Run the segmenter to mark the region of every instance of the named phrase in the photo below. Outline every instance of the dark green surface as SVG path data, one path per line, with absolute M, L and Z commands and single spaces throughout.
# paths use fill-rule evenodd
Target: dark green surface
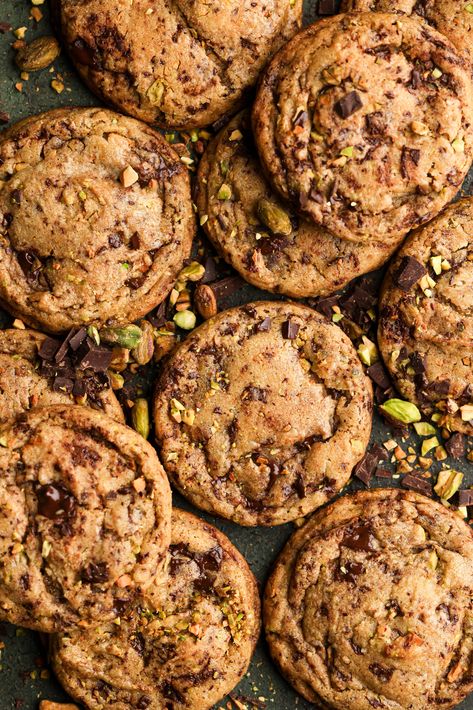
M 10 45 L 14 38 L 10 32 L 0 36 L 0 110 L 7 111 L 14 121 L 50 108 L 68 105 L 94 105 L 99 103 L 83 86 L 75 74 L 69 61 L 63 55 L 53 64 L 55 72 L 50 73 L 49 69 L 30 75 L 29 81 L 23 83 L 23 90 L 20 94 L 15 88 L 16 82 L 20 81 L 19 72 L 14 63 Z M 0 710 L 19 708 L 23 710 L 37 710 L 39 699 L 67 700 L 67 697 L 53 677 L 45 678 L 40 677 L 48 674 L 44 650 L 38 635 L 6 625 L 0 625 L 0 639 L 5 645 L 0 662 Z M 269 709 L 280 710 L 307 709 L 312 707 L 295 694 L 270 661 L 264 643 L 260 643 L 248 675 L 236 690 L 235 694 L 264 699 Z M 247 529 L 198 513 L 226 533 L 246 557 L 262 586 L 273 561 L 293 529 L 292 525 L 269 529 Z M 14 28 L 28 26 L 27 41 L 52 32 L 48 22 L 46 5 L 40 6 L 46 17 L 37 26 L 28 17 L 31 6 L 28 0 L 0 0 L 0 22 L 10 22 Z M 268 294 L 246 286 L 234 296 L 229 306 L 260 298 L 268 298 Z M 375 418 L 373 439 L 382 442 L 392 435 L 381 421 Z M 59 70 L 67 89 L 59 96 L 49 85 Z M 466 484 L 473 485 L 473 466 L 465 461 L 453 465 L 467 473 Z M 473 710 L 473 697 L 459 706 L 463 710 Z M 181 497 L 175 494 L 174 499 L 175 504 L 192 509 Z M 419 440 L 413 438 L 412 445 L 419 450 Z M 313 14 L 308 1 L 307 20 Z M 361 484 L 355 482 L 350 488 L 361 488 Z M 222 701 L 218 707 L 224 707 L 226 703 Z

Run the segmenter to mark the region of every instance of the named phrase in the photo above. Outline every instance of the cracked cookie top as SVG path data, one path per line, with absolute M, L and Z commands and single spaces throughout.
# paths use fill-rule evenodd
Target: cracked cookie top
M 103 109 L 58 109 L 21 122 L 0 135 L 0 298 L 7 308 L 33 326 L 54 332 L 89 323 L 101 324 L 106 321 L 133 320 L 145 314 L 165 298 L 189 253 L 195 228 L 187 169 L 161 135 L 144 124 Z
M 244 111 L 234 118 L 209 145 L 200 162 L 199 167 L 196 201 L 205 231 L 219 252 L 250 283 L 260 288 L 298 298 L 330 294 L 342 288 L 354 278 L 377 268 L 387 261 L 396 245 L 389 247 L 382 242 L 354 243 L 335 237 L 312 222 L 299 217 L 295 209 L 276 194 L 262 173 L 255 149 L 248 112 Z
M 136 432 L 91 409 L 75 406 L 53 406 L 40 408 L 19 416 L 15 421 L 0 428 L 0 618 L 15 624 L 50 633 L 76 626 L 87 627 L 100 621 L 113 620 L 139 594 L 153 586 L 163 573 L 170 535 L 171 497 L 168 481 L 153 448 Z
M 473 590 L 473 541 L 471 528 L 453 511 L 421 495 L 399 490 L 379 489 L 343 497 L 316 514 L 292 536 L 278 560 L 265 592 L 264 623 L 271 654 L 295 689 L 309 701 L 320 707 L 344 710 L 430 710 L 434 707 L 453 708 L 473 689 L 473 619 L 471 605 Z
M 402 394 L 419 405 L 426 414 L 430 415 L 436 412 L 441 418 L 439 423 L 451 430 L 473 435 L 473 197 L 454 203 L 434 220 L 410 235 L 390 266 L 382 288 L 378 337 L 380 349 L 384 360 Z
M 355 11 L 397 12 L 408 14 L 415 14 L 423 18 L 431 25 L 450 39 L 457 48 L 463 53 L 469 62 L 473 62 L 473 14 L 468 2 L 456 0 L 342 0 L 342 10 L 346 12 Z
M 122 619 L 120 625 L 104 624 L 87 633 L 82 631 L 54 637 L 52 646 L 54 670 L 63 685 L 74 698 L 89 708 L 113 707 L 119 709 L 161 710 L 165 708 L 207 710 L 233 689 L 247 670 L 259 632 L 260 622 L 259 598 L 255 580 L 245 560 L 227 538 L 214 527 L 186 512 L 174 508 L 172 515 L 172 538 L 169 557 L 169 576 L 165 599 L 160 607 L 149 608 L 145 605 L 135 611 L 134 616 Z
M 472 127 L 473 104 L 470 68 L 447 39 L 419 18 L 379 13 L 359 13 L 336 16 L 316 23 L 300 33 L 275 56 L 263 75 L 253 111 L 255 137 L 263 164 L 273 185 L 283 196 L 292 200 L 303 213 L 338 237 L 349 240 L 396 242 L 411 229 L 435 216 L 446 203 L 454 197 L 471 163 L 473 138 Z
M 372 408 L 371 386 L 352 345 L 341 329 L 306 306 L 284 302 L 266 303 L 260 302 L 225 311 L 198 328 L 178 348 L 168 362 L 157 384 L 154 405 L 155 432 L 163 463 L 175 486 L 197 506 L 245 525 L 273 525 L 283 523 L 308 513 L 335 495 L 349 480 L 353 466 L 361 459 L 369 440 Z
M 189 129 L 209 124 L 235 110 L 244 100 L 248 89 L 256 83 L 259 73 L 273 53 L 295 34 L 302 21 L 302 0 L 227 0 L 223 3 L 216 0 L 166 0 L 162 2 L 140 0 L 112 2 L 108 0 L 54 0 L 54 10 L 58 26 L 70 55 L 81 75 L 93 91 L 119 109 L 148 122 L 171 128 Z
M 45 373 L 38 352 L 47 338 L 43 334 L 30 330 L 0 329 L 0 425 L 20 414 L 38 406 L 46 406 L 58 404 L 71 404 L 75 401 L 74 394 L 61 378 L 54 378 Z M 87 396 L 88 402 L 95 408 L 100 408 L 106 414 L 117 421 L 124 422 L 124 415 L 116 397 L 111 388 L 107 376 L 99 377 L 99 373 L 83 371 L 80 381 L 86 391 L 93 391 L 95 396 Z

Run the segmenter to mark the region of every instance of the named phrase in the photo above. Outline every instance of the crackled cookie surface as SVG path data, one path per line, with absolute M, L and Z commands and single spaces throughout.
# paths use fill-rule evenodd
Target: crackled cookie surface
M 441 415 L 440 423 L 450 429 L 473 435 L 473 199 L 469 198 L 453 204 L 429 224 L 410 235 L 390 267 L 382 288 L 378 337 L 381 352 L 398 388 L 406 398 L 417 403 L 428 416 L 434 412 Z
M 187 169 L 162 137 L 144 124 L 103 109 L 59 109 L 20 122 L 0 136 L 0 298 L 8 310 L 24 319 L 28 324 L 53 332 L 88 323 L 136 319 L 149 311 L 165 298 L 185 258 L 189 255 L 194 226 Z
M 162 574 L 170 535 L 171 498 L 168 482 L 154 450 L 134 431 L 89 408 L 73 406 L 52 406 L 33 410 L 0 429 L 0 619 L 45 632 L 64 630 L 79 623 L 83 627 L 118 616 L 121 609 L 139 593 L 153 585 Z
M 451 708 L 461 701 L 473 687 L 473 617 L 471 601 L 473 590 L 473 539 L 471 529 L 454 512 L 431 500 L 410 492 L 380 489 L 344 497 L 311 518 L 307 524 L 293 535 L 280 556 L 265 592 L 264 622 L 271 653 L 285 676 L 306 699 L 320 707 L 341 710 L 430 710 L 434 707 Z
M 58 26 L 70 55 L 80 73 L 94 92 L 120 109 L 143 120 L 165 127 L 188 129 L 209 124 L 235 109 L 243 102 L 247 90 L 256 83 L 259 73 L 273 53 L 297 32 L 302 20 L 302 0 L 229 0 L 225 2 L 194 0 L 177 0 L 162 2 L 143 0 L 112 2 L 108 0 L 88 0 L 79 3 L 74 0 L 54 0 L 54 9 Z
M 371 387 L 351 343 L 339 328 L 309 308 L 291 303 L 266 303 L 262 302 L 228 310 L 207 322 L 190 335 L 172 356 L 157 384 L 154 405 L 155 430 L 163 464 L 176 487 L 197 506 L 245 525 L 275 525 L 304 515 L 329 499 L 348 482 L 353 467 L 361 458 L 369 440 L 372 408 Z
M 58 404 L 73 404 L 75 400 L 73 388 L 79 380 L 64 379 L 48 375 L 38 352 L 47 337 L 35 331 L 8 329 L 0 331 L 0 425 L 20 414 L 38 406 L 46 406 Z M 103 413 L 120 422 L 124 422 L 123 412 L 111 388 L 107 378 L 96 372 L 90 370 L 79 372 L 72 371 L 73 376 L 80 375 L 80 392 L 90 390 L 86 400 L 92 407 L 102 409 Z
M 473 15 L 468 3 L 461 0 L 343 0 L 342 5 L 342 11 L 355 11 L 398 12 L 418 15 L 451 40 L 456 47 L 464 54 L 469 61 L 473 61 Z
M 161 608 L 142 607 L 118 626 L 113 624 L 103 625 L 88 633 L 79 632 L 55 637 L 53 641 L 53 667 L 61 682 L 72 696 L 87 707 L 95 710 L 107 706 L 120 710 L 133 707 L 145 710 L 161 710 L 165 708 L 207 710 L 233 689 L 248 667 L 259 632 L 259 599 L 255 580 L 245 560 L 222 533 L 190 514 L 174 508 L 172 518 L 172 539 L 169 558 L 169 580 L 165 597 Z
M 325 295 L 343 287 L 354 278 L 378 267 L 388 259 L 394 247 L 389 248 L 381 241 L 368 244 L 350 242 L 336 238 L 325 230 L 298 216 L 296 211 L 273 191 L 264 176 L 256 155 L 248 113 L 244 111 L 233 119 L 210 144 L 199 164 L 197 203 L 201 219 L 208 236 L 227 261 L 250 283 L 260 288 L 294 297 Z
M 412 228 L 432 218 L 456 193 L 470 165 L 472 157 L 472 92 L 470 68 L 445 37 L 418 18 L 378 13 L 360 13 L 336 16 L 314 24 L 298 35 L 277 54 L 265 71 L 253 111 L 253 122 L 258 149 L 268 176 L 276 189 L 299 206 L 302 212 L 340 238 L 357 241 L 383 240 L 387 244 L 397 241 Z

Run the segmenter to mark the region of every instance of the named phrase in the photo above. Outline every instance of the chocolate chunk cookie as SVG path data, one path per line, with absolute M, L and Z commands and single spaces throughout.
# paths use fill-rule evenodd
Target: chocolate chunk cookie
M 162 575 L 170 534 L 171 497 L 168 482 L 153 448 L 136 432 L 91 409 L 75 406 L 54 406 L 34 409 L 0 428 L 0 619 L 45 632 L 61 631 L 78 624 L 83 627 L 102 621 L 112 621 L 135 596 L 156 583 L 156 578 Z
M 465 56 L 469 62 L 473 62 L 473 15 L 469 3 L 459 0 L 342 0 L 342 11 L 357 11 L 398 12 L 408 14 L 415 14 L 423 18 L 440 32 L 449 38 L 452 42 Z
M 66 330 L 76 325 L 109 321 L 134 320 L 148 312 L 165 298 L 190 251 L 194 224 L 187 169 L 162 137 L 146 125 L 103 109 L 59 109 L 20 122 L 0 136 L 0 298 L 8 310 L 24 319 L 28 324 L 52 332 Z
M 384 282 L 380 302 L 380 315 L 378 337 L 381 352 L 400 392 L 411 401 L 416 402 L 428 416 L 436 411 L 442 425 L 451 430 L 473 434 L 473 197 L 454 203 L 434 220 L 411 235 L 393 261 Z
M 473 622 L 471 604 L 473 589 L 473 537 L 470 527 L 452 511 L 418 494 L 396 490 L 379 489 L 344 497 L 312 517 L 306 525 L 294 534 L 280 556 L 266 589 L 264 614 L 266 633 L 272 655 L 286 677 L 300 694 L 319 707 L 343 710 L 431 710 L 435 707 L 452 708 L 473 689 Z
M 299 34 L 278 53 L 269 65 L 262 79 L 253 112 L 253 122 L 258 149 L 268 176 L 277 190 L 298 205 L 302 212 L 340 238 L 357 241 L 383 241 L 389 246 L 412 228 L 434 217 L 457 191 L 472 161 L 472 89 L 470 68 L 446 38 L 419 19 L 391 14 L 360 13 L 332 17 L 315 24 Z
M 308 307 L 288 302 L 270 303 L 260 302 L 228 310 L 208 321 L 189 336 L 169 360 L 157 385 L 154 405 L 155 431 L 164 466 L 176 487 L 198 507 L 245 525 L 277 525 L 306 514 L 327 501 L 348 482 L 354 465 L 361 459 L 369 440 L 372 404 L 371 387 L 350 341 L 339 328 Z
M 145 121 L 165 127 L 189 129 L 210 124 L 241 105 L 249 88 L 255 84 L 260 72 L 273 53 L 295 34 L 301 24 L 303 0 L 227 0 L 223 2 L 216 0 L 176 0 L 150 3 L 143 0 L 112 2 L 108 0 L 54 0 L 53 4 L 59 31 L 74 63 L 91 90 L 121 110 Z
M 55 637 L 53 641 L 53 667 L 60 681 L 69 693 L 88 708 L 140 708 L 148 710 L 161 710 L 165 708 L 207 710 L 233 689 L 247 670 L 259 632 L 259 600 L 255 580 L 244 559 L 228 539 L 216 529 L 188 513 L 174 509 L 172 517 L 172 543 L 170 549 L 169 584 L 161 609 L 143 607 L 133 618 L 122 619 L 121 625 L 103 625 L 87 633 L 79 632 Z
M 0 425 L 11 419 L 37 406 L 72 403 L 76 400 L 83 400 L 117 421 L 124 423 L 123 412 L 111 388 L 106 374 L 89 371 L 77 372 L 71 369 L 68 373 L 72 377 L 51 376 L 38 353 L 43 343 L 47 340 L 46 336 L 34 331 L 9 329 L 0 331 Z M 74 397 L 74 387 L 78 387 L 79 382 L 81 395 Z M 84 399 L 83 390 L 87 393 L 87 387 L 91 394 Z
M 335 237 L 312 222 L 299 218 L 293 208 L 276 195 L 263 175 L 257 158 L 250 127 L 249 114 L 245 111 L 233 119 L 209 145 L 199 165 L 197 203 L 201 220 L 210 239 L 226 260 L 250 283 L 260 288 L 294 297 L 327 295 L 344 286 L 354 278 L 379 267 L 388 259 L 394 249 L 381 241 L 369 243 L 353 243 Z

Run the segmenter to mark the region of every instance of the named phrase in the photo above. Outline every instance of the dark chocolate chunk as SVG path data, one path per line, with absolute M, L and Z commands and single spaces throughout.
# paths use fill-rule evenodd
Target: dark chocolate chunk
M 402 150 L 401 157 L 401 174 L 404 179 L 410 179 L 415 166 L 419 165 L 420 157 L 420 150 L 404 146 Z
M 210 285 L 218 301 L 232 295 L 238 291 L 244 284 L 243 279 L 239 276 L 229 276 L 215 282 L 212 282 Z
M 68 344 L 72 351 L 76 352 L 87 336 L 86 328 L 80 328 L 78 331 L 71 335 Z
M 14 204 L 20 205 L 22 200 L 22 191 L 19 189 L 14 189 L 11 194 L 11 199 Z
M 114 249 L 115 249 L 119 248 L 122 244 L 122 240 L 120 234 L 116 233 L 114 233 L 108 237 L 108 242 L 110 247 Z
M 367 368 L 367 374 L 373 381 L 376 384 L 384 390 L 388 389 L 391 385 L 391 381 L 382 363 L 379 361 Z
M 60 484 L 50 484 L 39 487 L 36 491 L 38 503 L 38 514 L 52 520 L 59 520 L 70 519 L 75 511 L 75 498 L 65 487 Z
M 102 372 L 106 371 L 110 364 L 113 356 L 112 351 L 100 346 L 96 346 L 94 342 L 89 338 L 87 338 L 80 347 L 78 351 L 78 367 L 82 369 L 91 369 L 96 372 Z
M 417 283 L 419 279 L 427 273 L 427 272 L 424 266 L 414 258 L 409 256 L 404 256 L 401 260 L 399 267 L 394 273 L 392 278 L 395 285 L 402 290 L 407 292 L 411 289 L 413 285 Z
M 374 663 L 369 665 L 370 670 L 381 682 L 386 683 L 390 681 L 394 672 L 394 668 L 388 668 L 377 663 Z
M 90 562 L 86 567 L 82 569 L 81 576 L 82 581 L 90 584 L 94 584 L 106 582 L 108 580 L 109 576 L 107 565 L 105 562 L 94 563 Z
M 381 461 L 385 461 L 389 459 L 389 455 L 385 448 L 379 444 L 375 443 L 370 448 L 370 454 L 375 458 L 377 462 Z
M 289 320 L 283 322 L 281 327 L 283 339 L 295 340 L 297 336 L 300 329 L 299 324 Z
M 298 474 L 295 481 L 294 486 L 294 487 L 299 498 L 301 499 L 305 498 L 307 491 L 306 483 L 305 482 L 301 474 Z
M 375 473 L 376 477 L 383 478 L 390 478 L 392 477 L 392 473 L 388 470 L 380 467 L 377 467 Z
M 352 91 L 335 103 L 334 108 L 341 118 L 345 119 L 349 117 L 363 107 L 363 103 L 359 94 L 357 91 Z
M 63 392 L 68 394 L 72 393 L 74 386 L 74 381 L 71 379 L 66 377 L 56 376 L 53 381 L 53 391 L 58 392 Z
M 410 358 L 411 365 L 413 369 L 416 374 L 421 374 L 425 373 L 426 369 L 425 360 L 425 356 L 424 356 L 417 352 L 413 352 Z
M 377 462 L 375 458 L 370 454 L 366 453 L 360 462 L 355 466 L 353 471 L 353 475 L 363 482 L 368 487 L 372 478 Z
M 217 265 L 214 258 L 208 255 L 204 263 L 205 270 L 204 275 L 201 280 L 201 283 L 207 284 L 212 282 L 216 280 L 218 275 Z
M 427 496 L 432 497 L 433 493 L 432 486 L 427 480 L 423 479 L 415 475 L 407 474 L 402 478 L 401 483 L 402 487 L 413 490 L 416 492 L 423 494 Z
M 69 50 L 72 57 L 75 61 L 86 66 L 91 66 L 95 63 L 94 60 L 94 51 L 82 38 L 78 38 L 69 45 Z
M 250 385 L 246 387 L 243 391 L 242 396 L 242 400 L 247 401 L 261 401 L 265 403 L 267 402 L 267 390 L 259 387 Z
M 17 260 L 28 282 L 33 285 L 37 285 L 38 283 L 42 268 L 42 263 L 34 253 L 26 251 L 19 251 L 17 254 Z
M 369 524 L 360 522 L 360 523 L 347 530 L 341 544 L 355 551 L 376 551 L 375 541 L 376 539 Z
M 254 326 L 255 332 L 268 332 L 271 328 L 271 317 L 267 317 L 264 319 L 259 323 Z
M 144 274 L 138 277 L 132 277 L 126 280 L 125 283 L 126 286 L 133 290 L 135 290 L 139 289 L 143 285 L 146 280 L 146 275 Z
M 444 444 L 445 448 L 449 455 L 456 459 L 460 458 L 465 455 L 465 439 L 462 433 L 457 432 L 452 434 L 448 440 Z
M 48 362 L 53 362 L 56 354 L 61 344 L 59 341 L 51 337 L 47 337 L 41 344 L 38 350 L 39 357 Z
M 360 563 L 348 561 L 337 570 L 337 578 L 341 581 L 347 582 L 355 585 L 358 575 L 359 577 L 364 571 L 364 566 Z
M 323 16 L 334 15 L 338 13 L 340 5 L 340 0 L 319 0 L 318 5 L 318 14 Z
M 330 320 L 332 319 L 333 311 L 333 306 L 337 305 L 339 301 L 339 296 L 330 296 L 332 297 L 321 298 L 317 299 L 311 306 L 320 313 Z
M 473 506 L 473 489 L 466 490 L 458 490 L 458 505 L 461 507 L 465 506 L 469 507 Z

